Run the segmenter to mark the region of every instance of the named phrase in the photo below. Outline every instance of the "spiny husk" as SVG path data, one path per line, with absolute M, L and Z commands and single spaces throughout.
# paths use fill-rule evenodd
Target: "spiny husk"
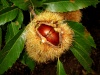
M 51 12 L 45 11 L 39 15 L 36 16 L 34 20 L 34 22 L 47 22 L 45 23 L 49 22 L 47 23 L 53 22 L 54 22 L 54 23 L 58 21 L 62 21 L 64 18 L 65 17 L 61 15 L 63 14 Z
M 63 23 L 62 20 L 64 20 L 64 17 L 58 13 L 48 12 L 46 11 L 38 15 L 34 18 L 32 22 L 29 23 L 26 29 L 26 50 L 28 54 L 31 58 L 39 63 L 41 63 L 46 62 L 50 60 L 54 60 L 56 58 L 61 56 L 61 54 L 69 50 L 69 49 L 72 44 L 73 40 L 73 36 L 74 32 L 72 30 L 67 24 L 68 23 Z M 47 42 L 44 43 L 40 40 L 42 40 L 41 38 L 37 33 L 37 27 L 41 24 L 43 23 L 44 25 L 44 23 L 49 25 L 55 28 L 57 24 L 57 28 L 59 28 L 62 30 L 60 31 L 64 33 L 62 34 L 61 32 L 61 41 L 60 46 L 54 46 L 47 43 Z
M 65 20 L 75 21 L 76 22 L 80 22 L 81 20 L 82 14 L 80 10 L 76 10 L 78 11 L 73 11 L 64 13 L 60 13 L 62 14 L 63 17 L 64 15 Z

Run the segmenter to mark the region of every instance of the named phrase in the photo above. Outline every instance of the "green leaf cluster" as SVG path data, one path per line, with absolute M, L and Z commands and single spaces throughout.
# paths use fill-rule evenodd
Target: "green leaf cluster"
M 24 2 L 24 0 L 23 1 L 18 1 L 20 2 L 18 5 L 17 3 L 15 0 L 9 1 L 5 0 L 1 0 L 0 2 L 0 6 L 3 6 L 1 7 L 0 8 L 0 75 L 2 74 L 6 71 L 11 67 L 12 67 L 12 66 L 20 56 L 21 53 L 23 52 L 25 40 L 25 31 L 23 27 L 24 24 L 23 23 L 24 18 L 23 13 L 23 11 L 28 10 L 28 5 L 28 4 L 27 5 L 24 3 L 27 3 L 27 2 Z M 22 6 L 16 6 L 19 5 L 22 2 L 23 4 Z M 2 47 L 3 45 L 3 49 Z
M 93 61 L 90 56 L 91 48 L 92 47 L 96 48 L 96 46 L 93 39 L 89 33 L 88 31 L 87 33 L 85 28 L 81 23 L 73 22 L 68 21 L 68 25 L 71 27 L 74 32 L 75 36 L 74 37 L 74 41 L 72 47 L 70 48 L 75 57 L 76 57 L 82 66 L 89 72 L 91 72 L 92 68 L 91 70 L 91 66 L 93 62 Z

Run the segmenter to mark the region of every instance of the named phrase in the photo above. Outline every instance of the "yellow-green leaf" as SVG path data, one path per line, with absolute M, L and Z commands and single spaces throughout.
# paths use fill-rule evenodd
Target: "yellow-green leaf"
M 57 68 L 57 75 L 67 75 L 64 69 L 63 65 L 59 59 L 58 57 Z

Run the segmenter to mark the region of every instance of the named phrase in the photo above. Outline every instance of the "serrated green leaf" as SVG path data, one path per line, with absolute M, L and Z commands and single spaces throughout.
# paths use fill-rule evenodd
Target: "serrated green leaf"
M 8 42 L 0 52 L 0 74 L 2 74 L 14 64 L 19 57 L 21 52 L 22 52 L 22 51 L 24 47 L 25 39 L 24 32 L 25 31 L 21 30 Z
M 57 75 L 67 75 L 64 69 L 63 65 L 59 59 L 58 57 L 57 66 Z
M 89 55 L 91 52 L 91 46 L 90 46 L 86 43 L 87 42 L 82 39 L 79 39 L 82 37 L 75 37 L 74 40 L 75 40 L 73 44 L 73 46 L 78 48 L 85 52 L 86 55 Z
M 7 32 L 5 37 L 6 43 L 12 39 L 18 32 L 19 31 L 19 27 L 16 23 L 12 22 L 7 26 Z
M 2 30 L 0 26 L 0 49 L 1 51 L 2 39 Z
M 22 9 L 25 10 L 27 10 L 29 8 L 30 2 L 29 0 L 11 0 L 11 2 L 13 2 L 15 6 L 17 6 Z
M 76 47 L 74 47 L 70 48 L 70 49 L 74 55 L 78 60 L 80 63 L 84 68 L 86 70 L 89 72 L 93 71 L 92 70 L 91 68 L 92 62 L 93 62 L 91 58 L 80 49 Z
M 5 8 L 1 10 L 0 11 L 0 25 L 2 25 L 6 23 L 7 22 L 11 21 L 16 18 L 16 17 L 18 13 L 18 8 L 14 7 L 9 7 Z
M 96 45 L 93 39 L 93 38 L 87 30 L 85 32 L 85 36 L 84 36 L 92 47 L 96 48 Z
M 62 12 L 73 11 L 85 8 L 92 5 L 95 6 L 96 6 L 96 5 L 98 2 L 98 0 L 72 0 L 74 1 L 70 0 L 48 0 L 50 1 L 46 1 L 44 4 L 48 5 L 47 6 L 46 10 L 54 12 Z
M 9 3 L 5 0 L 1 0 L 1 1 L 3 5 L 3 7 L 9 7 Z
M 85 30 L 86 30 L 84 26 L 80 23 L 68 21 L 68 25 L 71 27 L 74 32 L 75 36 L 74 34 L 74 40 L 73 45 L 70 49 L 74 55 L 78 60 L 80 63 L 84 68 L 85 69 L 89 72 L 91 71 L 91 66 L 93 61 L 92 60 L 90 56 L 89 57 L 91 50 L 91 46 L 94 46 L 96 44 L 92 41 L 94 40 L 86 37 L 93 37 L 89 35 L 91 34 L 89 33 L 87 34 Z
M 21 57 L 21 62 L 25 65 L 27 65 L 32 71 L 35 67 L 35 61 L 34 61 L 29 57 L 28 56 L 26 53 L 27 52 L 24 52 L 22 58 Z
M 80 39 L 82 39 L 87 45 L 88 43 L 87 47 L 88 45 L 94 47 L 96 46 L 94 40 L 93 40 L 91 35 L 90 34 L 89 32 L 88 35 L 87 35 L 85 31 L 85 27 L 80 23 L 75 22 L 67 21 L 69 26 L 72 28 L 75 34 L 75 37 L 80 37 Z

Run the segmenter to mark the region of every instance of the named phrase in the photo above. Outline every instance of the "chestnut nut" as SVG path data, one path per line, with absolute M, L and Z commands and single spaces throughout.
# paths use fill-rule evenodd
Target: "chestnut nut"
M 46 38 L 47 41 L 56 46 L 58 46 L 60 41 L 59 40 L 59 32 L 55 31 L 54 28 L 54 27 L 44 24 L 42 24 L 38 27 L 37 31 L 38 29 L 39 34 Z

